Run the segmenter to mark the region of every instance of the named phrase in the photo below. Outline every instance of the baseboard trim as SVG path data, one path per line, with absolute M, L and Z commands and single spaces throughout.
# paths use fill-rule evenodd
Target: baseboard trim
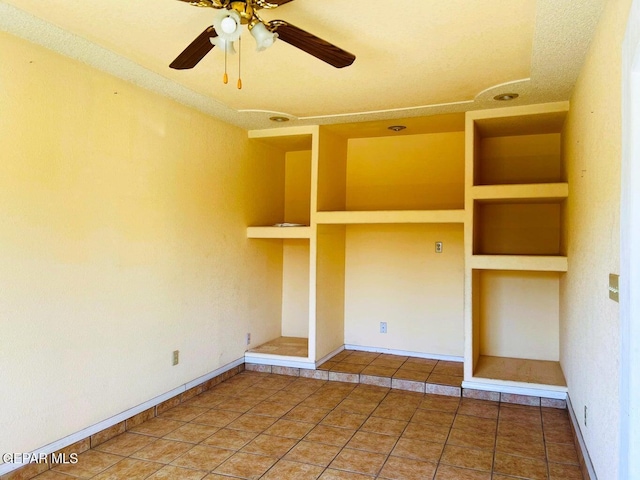
M 586 444 L 582 435 L 579 422 L 576 415 L 569 395 L 567 395 L 567 406 L 573 430 L 576 447 L 579 451 L 578 452 L 582 473 L 587 475 L 587 480 L 597 480 L 597 477 L 587 449 Z
M 564 391 L 540 388 L 532 388 L 513 386 L 500 384 L 499 382 L 493 383 L 489 383 L 469 381 L 463 381 L 462 386 L 465 389 L 469 389 L 494 392 L 509 394 L 529 396 L 554 399 L 559 400 L 565 400 L 568 394 Z
M 378 353 L 382 353 L 419 358 L 447 361 L 460 362 L 464 362 L 464 356 L 459 356 L 445 355 L 426 353 L 416 352 L 385 348 L 378 347 L 360 346 L 362 345 L 345 344 L 343 349 Z
M 345 350 L 345 345 L 343 345 L 326 355 L 324 357 L 317 361 L 315 363 L 316 368 L 323 363 L 336 355 L 341 352 Z
M 265 365 L 294 368 L 315 369 L 315 362 L 310 361 L 307 357 L 295 357 L 279 355 L 259 353 L 252 353 L 246 352 L 244 358 L 244 362 L 248 364 Z
M 49 455 L 92 436 L 115 425 L 173 398 L 184 393 L 192 388 L 196 387 L 241 365 L 244 363 L 244 358 L 240 358 L 215 370 L 138 405 L 102 421 L 81 430 L 33 451 L 29 453 L 31 457 L 38 455 Z M 29 463 L 4 463 L 0 465 L 0 476 L 14 471 L 28 464 Z

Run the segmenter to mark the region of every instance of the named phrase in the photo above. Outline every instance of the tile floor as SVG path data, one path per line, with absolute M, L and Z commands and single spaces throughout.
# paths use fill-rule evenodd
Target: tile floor
M 582 479 L 567 410 L 524 406 L 395 390 L 371 385 L 336 382 L 247 371 L 81 454 L 77 465 L 60 465 L 35 478 L 42 480 L 69 480 L 79 478 L 98 480 L 136 479 L 217 480 L 248 479 L 283 480 L 293 479 L 350 480 L 382 479 L 399 480 L 426 479 L 447 480 Z
M 325 370 L 332 372 L 358 374 L 373 377 L 389 378 L 404 381 L 426 383 L 457 387 L 460 387 L 463 379 L 463 363 L 446 361 L 378 353 L 348 350 L 344 350 L 318 367 L 318 369 Z

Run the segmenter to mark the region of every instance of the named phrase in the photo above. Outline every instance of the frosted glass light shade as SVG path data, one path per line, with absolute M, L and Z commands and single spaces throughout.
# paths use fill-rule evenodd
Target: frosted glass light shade
M 256 41 L 258 51 L 262 51 L 270 47 L 275 41 L 278 37 L 278 34 L 273 32 L 269 31 L 263 23 L 259 22 L 251 27 L 250 32 Z

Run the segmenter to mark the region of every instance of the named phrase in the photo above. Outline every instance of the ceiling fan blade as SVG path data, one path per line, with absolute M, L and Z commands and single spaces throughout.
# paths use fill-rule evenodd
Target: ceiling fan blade
M 210 26 L 197 37 L 170 65 L 170 68 L 181 70 L 184 69 L 190 69 L 196 66 L 204 57 L 208 52 L 212 50 L 214 46 L 209 39 L 217 37 L 217 34 L 213 26 Z
M 278 38 L 287 43 L 302 50 L 331 65 L 337 68 L 342 68 L 351 65 L 354 61 L 356 57 L 352 54 L 314 35 L 284 21 L 280 20 L 275 20 L 268 23 L 270 30 L 278 33 Z

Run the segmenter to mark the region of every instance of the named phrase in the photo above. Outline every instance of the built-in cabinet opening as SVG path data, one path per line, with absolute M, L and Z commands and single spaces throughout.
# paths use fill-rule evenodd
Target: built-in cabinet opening
M 466 244 L 465 329 L 468 338 L 465 355 L 465 382 L 471 385 L 490 385 L 496 388 L 533 388 L 556 392 L 566 391 L 566 383 L 559 363 L 560 299 L 559 285 L 561 276 L 567 271 L 566 246 L 564 220 L 568 188 L 562 152 L 562 130 L 569 104 L 561 103 L 508 108 L 467 113 L 466 215 L 465 232 L 469 237 Z
M 559 305 L 560 273 L 550 272 L 488 270 L 479 270 L 472 273 L 477 277 L 473 300 L 474 321 L 478 326 L 477 330 L 478 340 L 474 371 L 475 377 L 560 386 L 566 386 L 559 364 Z
M 555 256 L 564 254 L 562 237 L 563 231 L 563 215 L 564 211 L 562 203 L 543 200 L 522 202 L 508 202 L 498 201 L 476 202 L 474 206 L 474 255 L 546 255 Z

